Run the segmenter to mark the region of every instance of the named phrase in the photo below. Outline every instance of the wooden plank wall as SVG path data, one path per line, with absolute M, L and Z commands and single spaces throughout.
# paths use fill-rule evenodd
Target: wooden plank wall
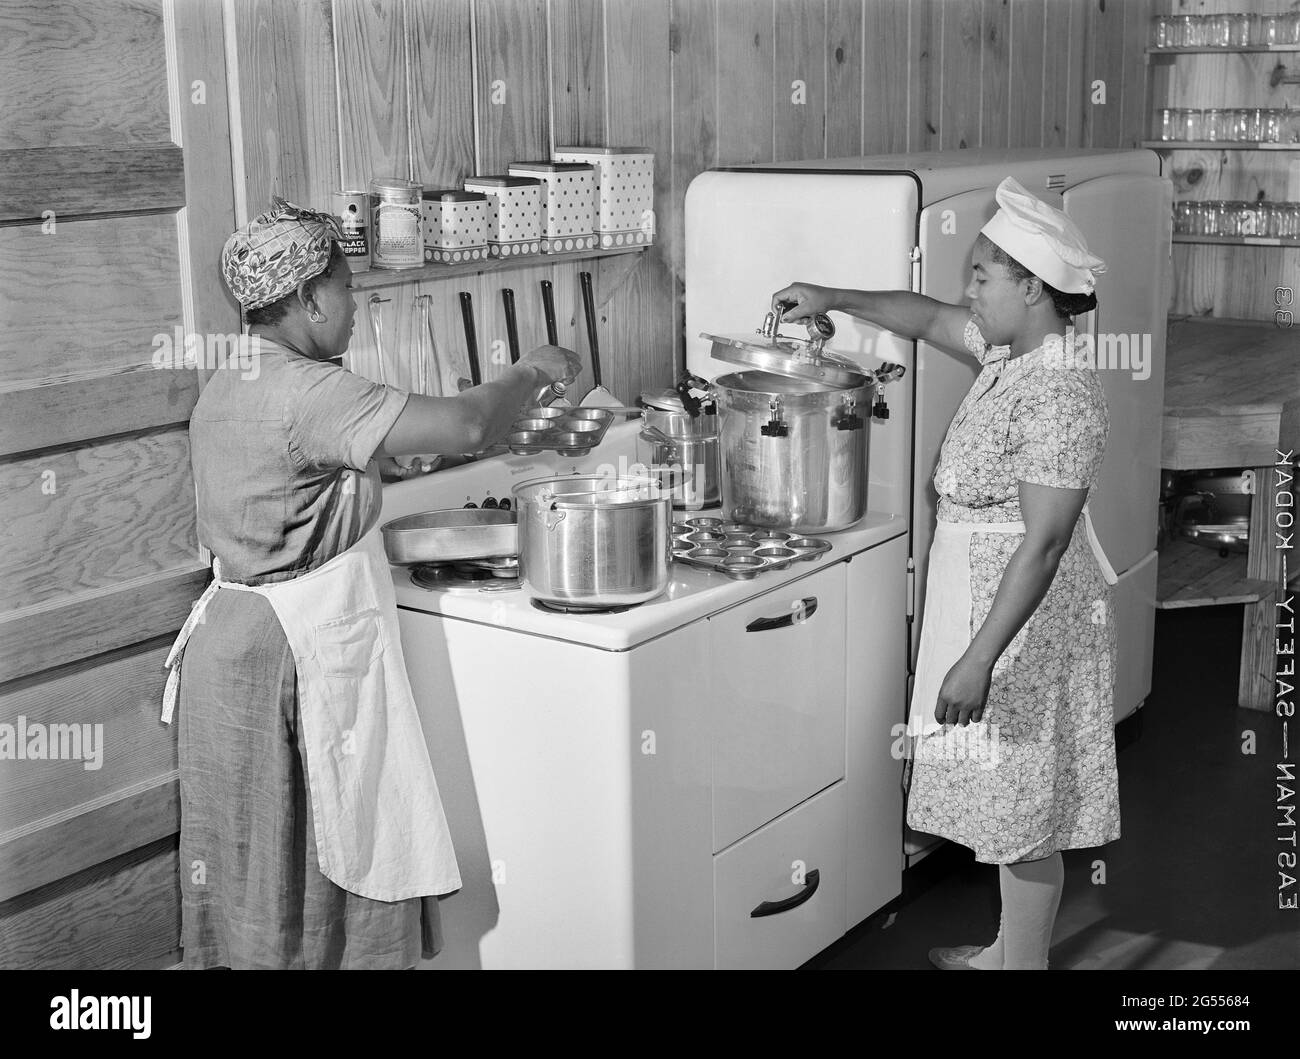
M 301 202 L 326 206 L 331 190 L 364 187 L 373 176 L 396 175 L 434 186 L 456 186 L 469 174 L 503 172 L 510 161 L 548 158 L 553 146 L 581 143 L 645 146 L 657 152 L 661 202 L 668 198 L 669 121 L 668 6 L 666 2 L 605 3 L 600 0 L 292 0 L 229 0 L 239 91 L 232 104 L 241 220 L 264 207 L 273 192 Z M 455 379 L 470 375 L 458 295 L 465 290 L 473 296 L 483 379 L 492 379 L 508 362 L 501 289 L 515 290 L 521 344 L 527 349 L 545 340 L 540 281 L 554 283 L 561 342 L 586 352 L 576 265 L 552 266 L 543 260 L 509 273 L 402 285 L 358 295 L 360 314 L 350 354 L 353 369 L 401 386 L 413 386 L 422 300 L 427 296 L 441 376 L 434 384 L 440 392 L 455 392 Z M 594 267 L 605 384 L 629 401 L 648 384 L 671 380 L 671 283 L 661 247 L 637 260 L 631 273 L 612 261 Z M 589 373 L 577 380 L 579 395 L 592 385 Z M 382 363 L 373 334 L 377 323 L 383 347 Z
M 500 172 L 509 161 L 546 155 L 554 145 L 576 142 L 648 146 L 657 152 L 658 243 L 628 274 L 625 262 L 596 269 L 606 384 L 625 399 L 671 381 L 681 349 L 683 201 L 690 179 L 709 166 L 815 157 L 973 147 L 1112 147 L 1137 145 L 1147 121 L 1143 87 L 1148 0 L 774 0 L 230 0 L 239 70 L 240 194 L 251 213 L 276 192 L 324 204 L 330 190 L 389 173 L 449 186 L 474 172 Z M 576 286 L 577 267 L 536 264 L 509 274 L 389 288 L 373 303 L 383 329 L 385 379 L 405 385 L 412 381 L 417 295 L 430 295 L 437 343 L 449 379 L 468 374 L 456 294 L 467 289 L 475 298 L 480 342 L 489 379 L 505 357 L 500 288 L 516 290 L 525 346 L 541 338 L 538 280 L 552 279 L 561 309 L 561 339 L 586 350 Z M 355 369 L 377 377 L 368 292 L 352 350 Z M 1093 103 L 1091 85 L 1105 80 L 1105 103 Z
M 176 740 L 159 722 L 163 658 L 208 573 L 198 555 L 187 424 L 199 387 L 195 369 L 158 370 L 152 358 L 180 332 L 227 335 L 238 330 L 238 314 L 221 289 L 215 257 L 233 222 L 221 9 L 218 5 L 158 0 L 104 0 L 95 4 L 0 0 L 0 285 L 0 507 L 0 722 L 7 740 L 0 762 L 0 967 L 151 967 L 173 962 L 178 943 Z M 62 755 L 15 753 L 23 726 L 91 735 L 91 743 L 64 743 Z
M 1174 246 L 1175 286 L 1173 313 L 1272 321 L 1276 288 L 1281 285 L 1295 286 L 1300 274 L 1300 249 L 1182 244 Z M 1154 139 L 1159 107 L 1231 108 L 1236 107 L 1284 108 L 1300 106 L 1300 85 L 1269 85 L 1270 74 L 1279 63 L 1297 68 L 1300 58 L 1293 54 L 1191 54 L 1153 59 L 1151 66 L 1151 99 L 1146 119 Z M 1170 155 L 1176 200 L 1243 200 L 1300 201 L 1300 155 L 1287 152 L 1229 151 L 1176 151 Z M 1227 12 L 1267 13 L 1294 10 L 1286 0 L 1199 0 L 1194 5 L 1181 0 L 1155 0 L 1155 13 L 1204 14 Z

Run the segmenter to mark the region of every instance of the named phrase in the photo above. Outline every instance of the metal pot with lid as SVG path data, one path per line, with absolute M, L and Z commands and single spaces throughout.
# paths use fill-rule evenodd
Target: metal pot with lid
M 808 340 L 780 335 L 778 314 L 769 312 L 762 328 L 754 335 L 725 336 L 701 335 L 712 342 L 713 357 L 750 369 L 720 376 L 711 383 L 718 405 L 723 517 L 731 521 L 808 533 L 833 532 L 856 524 L 866 513 L 871 417 L 887 418 L 889 412 L 879 397 L 880 386 L 902 376 L 904 368 L 889 363 L 874 371 L 826 349 L 825 342 L 834 335 L 834 325 L 824 313 L 810 319 Z
M 638 459 L 664 478 L 665 485 L 670 489 L 674 508 L 698 509 L 715 505 L 719 502 L 719 442 L 717 409 L 711 394 L 703 402 L 693 397 L 690 391 L 695 383 L 707 394 L 708 384 L 687 375 L 675 389 L 642 392 L 640 399 L 643 426 L 638 439 Z

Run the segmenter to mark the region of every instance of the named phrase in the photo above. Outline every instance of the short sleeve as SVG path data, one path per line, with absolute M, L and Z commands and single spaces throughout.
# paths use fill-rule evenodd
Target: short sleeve
M 967 322 L 963 334 L 963 341 L 967 350 L 981 358 L 985 352 L 987 345 L 972 315 Z
M 1053 386 L 1036 390 L 1022 401 L 1014 412 L 1019 443 L 1011 454 L 1012 475 L 1017 481 L 1066 489 L 1090 488 L 1095 482 L 1104 456 L 1108 430 L 1108 419 L 1105 403 L 1099 387 L 1092 389 L 1081 386 Z
M 286 410 L 291 444 L 297 455 L 309 465 L 323 467 L 345 466 L 363 471 L 403 410 L 409 397 L 409 393 L 364 378 L 340 366 L 321 361 L 301 361 L 301 375 L 288 399 Z

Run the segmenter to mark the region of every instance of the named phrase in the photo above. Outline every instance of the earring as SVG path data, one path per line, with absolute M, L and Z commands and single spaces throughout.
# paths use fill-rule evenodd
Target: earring
M 312 310 L 309 315 L 309 319 L 314 323 L 320 323 L 325 321 L 325 317 L 317 310 Z

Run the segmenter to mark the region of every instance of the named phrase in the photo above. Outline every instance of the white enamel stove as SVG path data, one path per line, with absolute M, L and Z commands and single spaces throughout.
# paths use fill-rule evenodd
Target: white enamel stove
M 463 890 L 441 902 L 445 947 L 432 967 L 569 968 L 796 967 L 900 893 L 901 763 L 894 750 L 904 704 L 906 520 L 872 513 L 850 531 L 826 535 L 834 546 L 818 559 L 742 581 L 675 562 L 664 596 L 616 614 L 564 614 L 540 610 L 527 590 L 443 591 L 416 587 L 406 568 L 393 568 L 405 656 L 464 880 Z M 512 484 L 534 477 L 634 464 L 637 422 L 612 426 L 601 446 L 582 459 L 501 456 L 385 487 L 383 518 L 508 498 Z

